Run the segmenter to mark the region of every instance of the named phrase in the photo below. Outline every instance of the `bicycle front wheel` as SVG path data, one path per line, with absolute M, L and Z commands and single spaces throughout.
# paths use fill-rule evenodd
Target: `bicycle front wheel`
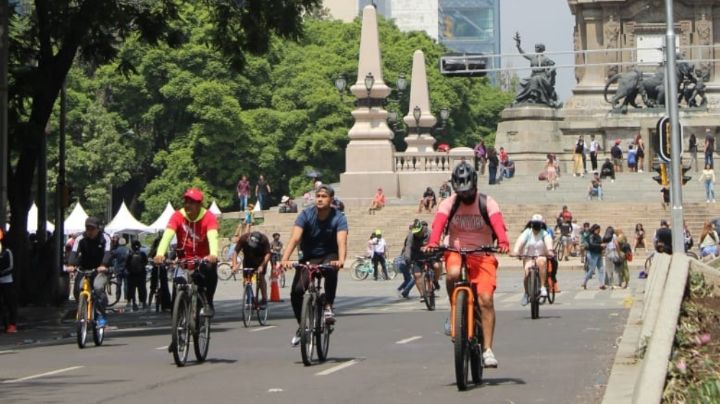
M 564 246 L 564 242 L 558 242 L 555 251 L 555 253 L 557 257 L 558 261 L 562 261 L 564 257 L 565 251 Z
M 317 351 L 317 355 L 320 362 L 324 362 L 327 358 L 329 347 L 329 338 L 331 329 L 331 325 L 327 324 L 324 318 L 323 311 L 324 311 L 325 301 L 324 295 L 321 295 L 316 306 L 316 313 L 315 322 L 316 326 L 315 341 Z
M 425 283 L 425 302 L 426 306 L 429 311 L 433 311 L 435 309 L 435 305 L 434 280 L 432 275 L 427 275 L 424 277 Z
M 241 303 L 242 305 L 242 319 L 244 327 L 249 327 L 252 318 L 254 299 L 252 288 L 251 284 L 246 284 L 243 290 Z
M 537 319 L 539 316 L 539 275 L 536 270 L 531 270 L 529 275 L 528 282 L 528 296 L 530 301 L 531 315 L 531 319 Z
M 120 289 L 116 280 L 112 280 L 106 283 L 106 294 L 108 298 L 108 302 L 107 307 L 113 307 L 120 299 Z M 115 293 L 112 292 L 114 289 Z
M 86 344 L 89 317 L 88 314 L 88 304 L 87 297 L 82 294 L 79 298 L 76 325 L 77 343 L 80 349 L 84 348 Z
M 482 350 L 484 342 L 480 312 L 476 309 L 475 314 L 475 321 L 474 340 L 470 348 L 470 365 L 472 380 L 475 385 L 480 385 L 482 382 L 483 371 Z
M 280 273 L 279 279 L 279 283 L 281 288 L 285 288 L 286 286 L 286 277 L 285 272 L 283 269 Z
M 396 278 L 397 274 L 397 270 L 395 267 L 395 266 L 392 261 L 388 261 L 387 264 L 387 270 L 388 278 L 389 280 L 393 280 Z
M 555 282 L 552 278 L 550 274 L 547 275 L 548 278 L 546 283 L 547 295 L 547 299 L 549 304 L 553 304 L 555 300 Z
M 100 312 L 96 312 L 94 316 L 93 317 L 92 323 L 93 339 L 95 346 L 101 346 L 104 340 L 104 334 L 105 328 L 103 327 L 98 327 L 97 324 L 95 320 Z
M 175 364 L 179 367 L 184 366 L 187 360 L 190 340 L 190 308 L 189 297 L 186 291 L 180 289 L 177 293 L 172 316 L 172 351 Z
M 306 293 L 303 298 L 300 327 L 301 351 L 302 360 L 305 366 L 311 366 L 315 348 L 315 331 L 317 311 L 315 298 L 311 293 Z
M 367 277 L 367 273 L 363 271 L 364 262 L 365 261 L 361 259 L 357 259 L 351 264 L 350 271 L 351 277 L 355 280 L 363 280 Z
M 226 262 L 222 262 L 217 265 L 218 278 L 224 281 L 229 280 L 232 276 L 232 272 L 231 265 Z
M 198 362 L 203 362 L 207 357 L 209 347 L 211 320 L 210 316 L 200 315 L 201 308 L 208 306 L 203 298 L 198 298 L 196 313 L 196 329 L 193 338 L 195 356 Z
M 455 308 L 454 325 L 454 362 L 457 388 L 461 391 L 466 391 L 468 384 L 468 367 L 470 359 L 468 335 L 468 321 L 467 302 L 468 298 L 466 290 L 459 290 L 456 296 L 454 304 Z
M 266 300 L 262 306 L 259 301 L 259 297 L 258 297 L 255 299 L 257 304 L 256 307 L 256 314 L 259 324 L 263 326 L 267 324 L 269 305 L 267 301 Z M 259 289 L 257 292 L 259 293 Z M 259 294 L 255 295 L 259 296 Z

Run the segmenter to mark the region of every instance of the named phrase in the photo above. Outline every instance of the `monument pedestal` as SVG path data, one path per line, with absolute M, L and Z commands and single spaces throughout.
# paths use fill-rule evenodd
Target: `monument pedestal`
M 519 105 L 502 110 L 500 123 L 498 124 L 495 144 L 497 149 L 504 147 L 510 158 L 515 164 L 516 173 L 539 173 L 544 167 L 547 153 L 560 154 L 563 150 L 562 143 L 562 134 L 559 125 L 563 118 L 558 109 L 537 105 Z

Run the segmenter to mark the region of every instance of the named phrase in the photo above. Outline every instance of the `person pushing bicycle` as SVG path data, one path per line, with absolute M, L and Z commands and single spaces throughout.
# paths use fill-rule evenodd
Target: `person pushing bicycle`
M 529 303 L 528 290 L 528 277 L 530 268 L 536 263 L 539 269 L 541 287 L 540 292 L 540 297 L 547 297 L 548 292 L 545 286 L 548 274 L 547 269 L 547 257 L 555 255 L 552 246 L 552 238 L 547 231 L 547 227 L 541 214 L 534 214 L 526 225 L 522 233 L 518 236 L 513 249 L 512 255 L 517 256 L 523 256 L 524 278 L 524 287 L 525 293 L 522 298 L 521 304 L 524 306 Z M 537 256 L 536 260 L 530 259 L 529 256 Z
M 346 215 L 331 205 L 335 194 L 333 188 L 328 185 L 322 184 L 315 191 L 315 205 L 304 209 L 297 217 L 289 240 L 280 263 L 284 268 L 290 268 L 292 264 L 290 257 L 294 250 L 299 245 L 303 255 L 303 260 L 312 264 L 329 264 L 339 269 L 343 267 L 346 258 L 348 226 Z M 296 320 L 300 325 L 303 295 L 310 282 L 306 271 L 295 271 L 291 291 L 291 303 Z M 324 310 L 324 316 L 327 323 L 334 323 L 334 314 L 332 306 L 334 302 L 337 286 L 338 276 L 336 271 L 327 271 L 325 275 L 326 306 Z M 300 327 L 290 341 L 293 347 L 300 343 Z
M 431 233 L 428 244 L 424 248 L 427 252 L 437 248 L 441 238 L 446 231 L 448 235 L 447 244 L 455 249 L 466 248 L 475 248 L 491 245 L 497 239 L 499 253 L 508 253 L 509 247 L 505 222 L 500 208 L 494 199 L 477 191 L 477 174 L 471 165 L 463 161 L 453 171 L 451 181 L 455 193 L 440 204 L 433 220 Z M 475 254 L 467 257 L 468 276 L 475 285 L 480 303 L 482 314 L 482 324 L 485 347 L 483 345 L 483 360 L 485 367 L 496 368 L 498 363 L 492 350 L 495 321 L 493 297 L 496 286 L 496 274 L 498 262 L 493 254 Z M 447 274 L 446 281 L 448 296 L 452 303 L 452 298 L 455 284 L 460 275 L 461 257 L 457 252 L 446 252 L 444 257 Z
M 218 223 L 214 214 L 202 206 L 203 194 L 199 188 L 190 188 L 183 195 L 183 208 L 174 212 L 169 221 L 157 249 L 154 261 L 158 265 L 162 264 L 173 237 L 177 238 L 177 257 L 183 259 L 191 259 L 206 260 L 208 264 L 201 264 L 198 270 L 201 276 L 196 277 L 196 282 L 205 292 L 210 309 L 210 313 L 202 313 L 206 316 L 212 317 L 214 313 L 214 307 L 213 300 L 218 281 L 217 272 L 217 258 L 219 250 L 218 241 Z
M 86 219 L 85 224 L 85 232 L 75 240 L 68 261 L 67 272 L 73 272 L 78 266 L 83 269 L 97 269 L 90 279 L 94 293 L 97 299 L 95 303 L 100 315 L 96 320 L 97 326 L 101 328 L 107 326 L 106 316 L 107 296 L 105 292 L 105 288 L 108 281 L 107 271 L 111 260 L 111 241 L 109 236 L 100 230 L 100 219 L 91 216 Z M 74 293 L 77 301 L 78 292 L 82 281 L 82 276 L 75 277 Z
M 264 307 L 267 303 L 267 286 L 265 280 L 266 268 L 271 256 L 271 249 L 269 239 L 263 234 L 257 231 L 243 234 L 238 240 L 234 248 L 231 260 L 231 266 L 233 274 L 238 271 L 238 265 L 237 261 L 238 255 L 242 250 L 243 256 L 242 268 L 257 268 L 257 280 L 260 290 L 260 294 L 262 298 L 260 302 L 260 307 Z

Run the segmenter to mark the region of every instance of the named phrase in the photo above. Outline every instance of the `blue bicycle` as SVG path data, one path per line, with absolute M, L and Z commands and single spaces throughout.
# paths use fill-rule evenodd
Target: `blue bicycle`
M 256 274 L 257 268 L 242 268 L 244 283 L 241 303 L 242 302 L 243 307 L 242 312 L 242 318 L 244 326 L 249 327 L 254 312 L 260 325 L 266 325 L 268 314 L 268 307 L 267 302 L 262 303 L 258 301 L 259 285 L 259 279 L 257 279 L 255 291 L 253 288 L 253 278 Z

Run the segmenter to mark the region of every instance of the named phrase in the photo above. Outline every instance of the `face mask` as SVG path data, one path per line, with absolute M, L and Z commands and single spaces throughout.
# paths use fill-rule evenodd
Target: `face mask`
M 476 193 L 474 190 L 472 191 L 458 193 L 458 197 L 463 204 L 471 204 L 475 201 Z
M 542 226 L 541 225 L 540 223 L 532 223 L 531 226 L 533 230 L 540 230 Z

